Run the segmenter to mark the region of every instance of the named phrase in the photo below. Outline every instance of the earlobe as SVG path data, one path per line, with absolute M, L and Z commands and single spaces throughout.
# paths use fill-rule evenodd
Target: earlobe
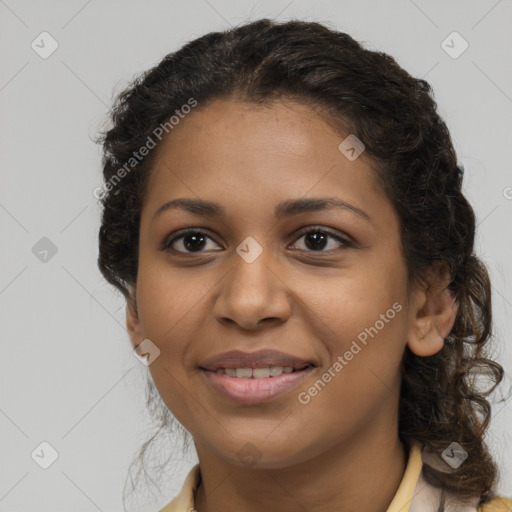
M 425 357 L 433 355 L 440 351 L 444 345 L 444 341 L 450 332 L 455 322 L 458 306 L 451 292 L 447 287 L 449 283 L 446 279 L 442 280 L 440 276 L 420 294 L 421 299 L 416 303 L 408 335 L 408 345 L 411 351 L 417 355 Z
M 144 338 L 142 334 L 140 320 L 136 308 L 135 304 L 132 304 L 132 301 L 128 301 L 126 308 L 126 321 L 127 329 L 131 342 L 132 348 L 135 349 L 142 342 Z

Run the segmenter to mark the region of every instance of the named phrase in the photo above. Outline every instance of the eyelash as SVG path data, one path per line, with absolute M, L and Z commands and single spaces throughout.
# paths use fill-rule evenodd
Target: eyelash
M 191 234 L 201 234 L 212 240 L 216 243 L 206 232 L 198 228 L 188 228 L 180 231 L 172 238 L 168 238 L 162 243 L 161 250 L 165 251 L 169 249 L 173 250 L 173 252 L 180 254 L 201 254 L 206 251 L 178 251 L 171 248 L 174 242 Z M 342 244 L 341 250 L 355 246 L 352 243 L 346 239 L 341 237 L 330 230 L 319 226 L 311 226 L 300 231 L 297 235 L 296 241 L 306 235 L 313 233 L 320 233 L 334 239 Z M 320 249 L 316 251 L 306 249 L 305 252 L 330 254 L 337 249 L 332 249 L 327 251 Z

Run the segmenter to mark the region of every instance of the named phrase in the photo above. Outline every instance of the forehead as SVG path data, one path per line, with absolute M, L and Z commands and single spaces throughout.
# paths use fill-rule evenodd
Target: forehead
M 387 201 L 378 184 L 372 162 L 364 153 L 351 162 L 338 147 L 350 134 L 337 129 L 321 114 L 321 110 L 293 101 L 280 100 L 267 105 L 259 105 L 238 101 L 218 100 L 203 108 L 199 106 L 181 120 L 160 144 L 148 185 L 146 203 L 164 202 L 176 197 L 196 197 L 237 204 L 240 210 L 242 204 L 261 207 L 292 198 L 322 196 L 339 197 L 346 201 L 362 205 L 372 201 L 377 208 L 378 202 Z
M 326 144 L 331 144 L 333 138 L 341 141 L 349 133 L 339 133 L 333 129 L 319 110 L 292 100 L 283 99 L 264 104 L 256 104 L 233 100 L 217 100 L 204 107 L 198 106 L 177 125 L 163 142 L 160 152 L 176 152 L 180 147 L 184 150 L 201 145 L 202 151 L 193 157 L 208 157 L 207 152 L 214 151 L 216 155 L 227 153 L 232 161 L 237 155 L 242 160 L 248 152 L 259 161 L 277 153 L 288 158 L 313 157 L 324 152 Z

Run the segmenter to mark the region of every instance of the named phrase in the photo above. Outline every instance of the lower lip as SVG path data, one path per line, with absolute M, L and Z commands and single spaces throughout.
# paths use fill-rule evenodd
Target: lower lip
M 202 370 L 212 387 L 222 396 L 234 402 L 241 404 L 256 404 L 269 401 L 289 391 L 301 383 L 316 367 L 307 367 L 306 369 L 274 377 L 262 378 L 237 378 L 207 370 Z

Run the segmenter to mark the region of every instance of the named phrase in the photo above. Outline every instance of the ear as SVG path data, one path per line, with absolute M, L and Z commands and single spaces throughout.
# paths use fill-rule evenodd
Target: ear
M 141 325 L 137 310 L 136 305 L 134 300 L 128 300 L 126 307 L 126 321 L 127 329 L 131 342 L 132 348 L 135 349 L 142 342 L 144 338 L 142 332 Z
M 411 320 L 409 328 L 407 342 L 411 351 L 417 355 L 424 357 L 434 355 L 443 348 L 445 339 L 453 327 L 458 309 L 458 305 L 448 287 L 450 280 L 449 271 L 439 266 L 434 266 L 425 281 L 417 284 L 413 294 L 413 299 L 411 305 Z

